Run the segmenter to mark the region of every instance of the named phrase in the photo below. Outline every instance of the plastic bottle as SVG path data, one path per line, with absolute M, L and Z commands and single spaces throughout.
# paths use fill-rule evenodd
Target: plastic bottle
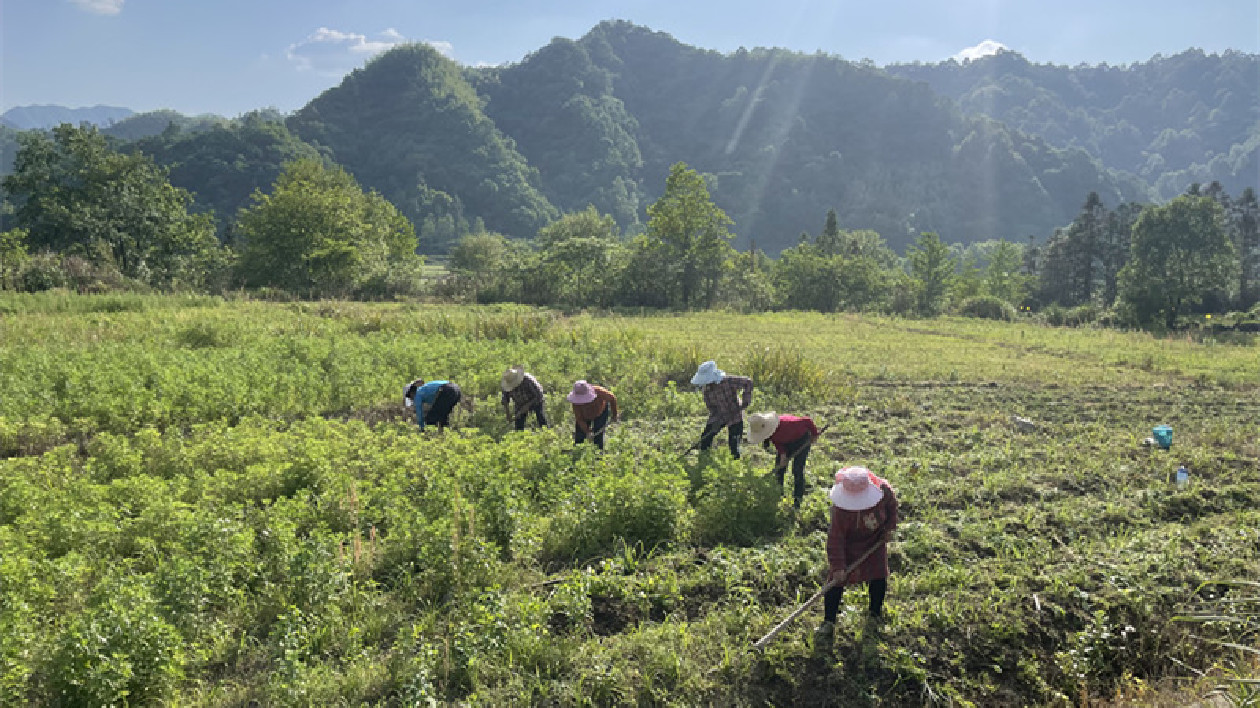
M 1189 472 L 1185 465 L 1183 464 L 1177 468 L 1175 475 L 1175 482 L 1179 487 L 1183 487 L 1188 484 Z

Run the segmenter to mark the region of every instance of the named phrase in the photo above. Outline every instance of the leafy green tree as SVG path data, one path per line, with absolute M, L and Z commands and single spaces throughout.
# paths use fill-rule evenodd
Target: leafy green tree
M 1234 247 L 1228 238 L 1220 206 L 1209 197 L 1185 195 L 1162 206 L 1146 208 L 1133 227 L 1132 252 L 1128 264 L 1121 270 L 1119 281 L 1121 297 L 1132 309 L 1139 322 L 1152 323 L 1162 316 L 1165 327 L 1174 328 L 1178 315 L 1213 291 L 1229 289 L 1236 274 L 1237 264 Z
M 317 159 L 302 159 L 289 164 L 276 182 L 271 194 L 255 193 L 253 206 L 241 212 L 238 220 L 240 237 L 244 243 L 239 270 L 247 286 L 271 286 L 309 295 L 347 295 L 371 279 L 385 275 L 389 269 L 412 267 L 417 263 L 415 234 L 411 223 L 378 193 L 364 193 L 351 176 L 339 167 L 327 167 Z
M 624 258 L 625 248 L 619 239 L 616 223 L 611 215 L 601 215 L 593 205 L 583 211 L 566 215 L 539 231 L 541 265 L 546 279 L 556 291 L 558 301 L 564 304 L 579 306 L 587 305 L 602 306 L 611 305 Z
M 981 267 L 978 255 L 974 249 L 963 249 L 961 255 L 955 256 L 958 263 L 957 269 L 951 288 L 951 295 L 955 301 L 975 297 L 981 294 L 984 288 L 984 272 Z
M 197 284 L 204 280 L 206 263 L 214 259 L 218 246 L 209 216 L 189 214 L 190 194 L 171 185 L 164 170 L 156 166 L 150 158 L 137 154 L 121 154 L 109 148 L 105 138 L 92 126 L 78 127 L 65 124 L 54 128 L 50 137 L 38 132 L 23 133 L 13 172 L 1 182 L 16 206 L 13 222 L 28 232 L 27 241 L 32 248 L 80 254 L 98 262 L 109 261 L 126 276 L 155 284 L 171 284 L 179 281 Z
M 1127 262 L 1131 251 L 1132 227 L 1144 208 L 1135 202 L 1128 202 L 1107 213 L 1103 237 L 1099 250 L 1099 255 L 1103 280 L 1103 302 L 1109 305 L 1115 303 L 1119 293 L 1118 279 L 1120 271 Z
M 132 144 L 135 149 L 149 155 L 159 164 L 168 167 L 171 183 L 194 194 L 194 205 L 198 210 L 213 212 L 219 222 L 220 233 L 225 233 L 240 209 L 248 207 L 253 192 L 270 188 L 288 163 L 304 158 L 323 159 L 320 151 L 291 134 L 282 121 L 261 112 L 252 112 L 230 122 L 225 121 L 201 130 L 181 130 L 176 122 L 165 131 Z
M 1240 309 L 1247 310 L 1260 301 L 1260 222 L 1260 203 L 1253 188 L 1247 187 L 1234 205 L 1235 237 L 1240 263 L 1238 297 Z
M 27 252 L 26 241 L 26 231 L 19 229 L 0 232 L 0 290 L 16 290 L 19 276 L 29 257 Z
M 1019 246 L 1005 240 L 999 240 L 990 253 L 989 262 L 985 269 L 984 282 L 984 289 L 986 293 L 1012 304 L 1019 304 L 1026 295 L 1028 278 L 1021 272 L 1023 257 Z
M 686 309 L 701 299 L 705 305 L 711 304 L 724 269 L 733 251 L 729 243 L 733 235 L 727 229 L 733 222 L 711 199 L 707 186 L 699 173 L 680 162 L 672 166 L 661 198 L 648 207 L 647 239 L 661 248 L 669 268 L 657 276 L 667 279 L 677 294 L 679 304 Z
M 509 252 L 506 238 L 501 234 L 482 231 L 464 235 L 450 250 L 450 267 L 457 273 L 485 278 L 495 277 L 506 265 Z
M 887 270 L 877 259 L 866 256 L 827 255 L 816 245 L 805 243 L 783 252 L 773 267 L 773 280 L 780 295 L 782 305 L 791 309 L 808 309 L 830 312 L 846 309 L 863 309 L 885 297 L 888 278 Z
M 946 297 L 955 278 L 955 261 L 950 252 L 949 246 L 942 242 L 935 233 L 925 232 L 919 238 L 908 254 L 911 275 L 915 283 L 916 307 L 920 314 L 929 315 L 936 315 L 944 308 Z
M 821 248 L 812 244 L 805 243 L 783 251 L 774 266 L 774 280 L 784 306 L 790 309 L 830 312 L 838 310 L 843 296 L 839 268 L 843 261 L 843 257 L 823 255 Z
M 817 248 L 822 255 L 828 256 L 839 255 L 844 247 L 838 223 L 837 215 L 834 209 L 829 209 L 826 216 L 823 230 L 816 241 Z
M 1096 281 L 1100 279 L 1097 264 L 1101 257 L 1108 217 L 1108 213 L 1097 192 L 1091 191 L 1076 218 L 1067 230 L 1068 247 L 1064 252 L 1068 259 L 1066 266 L 1070 304 L 1080 304 L 1092 301 L 1096 291 Z
M 1040 261 L 1036 266 L 1038 299 L 1041 303 L 1065 305 L 1074 304 L 1070 296 L 1069 257 L 1070 244 L 1064 230 L 1059 228 L 1040 251 Z

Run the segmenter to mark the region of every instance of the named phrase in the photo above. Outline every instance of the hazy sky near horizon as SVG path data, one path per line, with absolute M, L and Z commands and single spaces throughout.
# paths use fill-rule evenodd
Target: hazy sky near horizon
M 22 105 L 47 104 L 81 107 L 102 104 L 144 111 L 162 108 L 232 116 L 264 106 L 294 111 L 378 53 L 399 42 L 428 41 L 459 62 L 470 65 L 516 62 L 556 37 L 579 38 L 603 19 L 622 19 L 668 33 L 685 44 L 727 52 L 743 47 L 774 46 L 807 52 L 821 51 L 855 60 L 867 58 L 880 65 L 915 61 L 936 62 L 1001 44 L 1040 64 L 1126 64 L 1195 47 L 1208 52 L 1235 50 L 1260 54 L 1260 3 L 1256 0 L 1061 0 L 895 0 L 852 2 L 848 0 L 589 0 L 465 0 L 458 2 L 403 0 L 0 0 L 0 111 Z

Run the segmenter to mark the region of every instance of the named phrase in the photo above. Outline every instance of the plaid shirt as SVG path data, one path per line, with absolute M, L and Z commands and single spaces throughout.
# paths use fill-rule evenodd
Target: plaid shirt
M 753 386 L 752 380 L 747 377 L 727 375 L 719 383 L 707 384 L 702 387 L 703 398 L 709 413 L 708 423 L 728 426 L 742 421 L 742 411 L 750 405 Z
M 525 373 L 521 383 L 510 391 L 502 392 L 501 403 L 505 406 L 509 400 L 514 401 L 517 418 L 544 401 L 544 390 L 532 374 Z

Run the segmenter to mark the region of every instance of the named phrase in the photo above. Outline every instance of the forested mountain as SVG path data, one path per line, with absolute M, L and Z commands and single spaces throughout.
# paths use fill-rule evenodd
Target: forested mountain
M 197 209 L 214 209 L 222 230 L 255 189 L 267 189 L 285 160 L 316 157 L 345 167 L 364 188 L 379 191 L 414 222 L 424 252 L 445 252 L 455 239 L 482 228 L 528 239 L 560 214 L 593 206 L 630 232 L 643 228 L 647 206 L 661 195 L 670 166 L 682 161 L 702 173 L 714 201 L 734 220 L 735 245 L 777 253 L 817 229 L 825 213 L 834 208 L 841 229 L 873 229 L 899 252 L 922 232 L 936 232 L 949 243 L 1048 236 L 1071 222 L 1090 192 L 1107 205 L 1167 200 L 1193 184 L 1217 181 L 1231 194 L 1260 184 L 1260 57 L 1236 52 L 1208 56 L 1197 50 L 1122 67 L 1037 65 L 1010 51 L 963 64 L 873 66 L 826 55 L 757 48 L 725 54 L 684 45 L 667 34 L 620 21 L 608 21 L 576 40 L 558 38 L 511 66 L 464 68 L 425 45 L 401 46 L 376 58 L 287 118 L 270 109 L 234 120 L 156 111 L 119 120 L 102 132 L 132 143 L 169 169 L 172 183 L 195 194 Z M 0 171 L 7 170 L 16 132 L 0 124 Z
M 1056 147 L 1081 147 L 1100 159 L 1108 168 L 1135 173 L 1154 186 L 1160 198 L 1168 199 L 1184 192 L 1190 183 L 1218 181 L 1232 193 L 1255 186 L 1260 170 L 1260 56 L 1231 51 L 1212 56 L 1195 49 L 1126 66 L 1061 66 L 1033 63 L 1011 51 L 963 63 L 893 65 L 885 68 L 890 74 L 927 82 L 936 92 L 954 99 L 965 113 L 993 117 L 1015 130 L 1040 136 Z
M 135 140 L 161 134 L 173 124 L 179 131 L 192 132 L 202 131 L 228 123 L 227 119 L 214 115 L 187 116 L 176 111 L 165 109 L 132 115 L 101 130 L 106 135 L 124 140 Z
M 177 187 L 189 190 L 194 196 L 194 210 L 214 212 L 220 233 L 236 218 L 238 210 L 249 205 L 254 190 L 268 192 L 286 163 L 305 158 L 326 160 L 326 155 L 294 136 L 286 127 L 281 116 L 271 110 L 247 114 L 231 121 L 222 120 L 208 127 L 199 121 L 169 120 L 162 132 L 134 142 L 131 147 L 151 156 L 156 163 L 168 168 L 170 182 Z
M 86 122 L 103 127 L 131 116 L 135 113 L 127 108 L 100 105 L 82 108 L 72 108 L 56 105 L 31 105 L 11 108 L 0 115 L 0 124 L 20 130 L 47 129 L 63 123 L 77 125 L 82 122 Z
M 348 75 L 339 86 L 325 92 L 288 119 L 289 128 L 302 139 L 331 150 L 335 160 L 349 170 L 363 186 L 379 191 L 415 223 L 424 248 L 434 251 L 465 232 L 468 222 L 480 218 L 489 229 L 527 238 L 559 214 L 538 189 L 539 175 L 481 108 L 482 100 L 463 75 L 459 66 L 427 45 L 415 44 L 393 49 Z
M 612 216 L 623 226 L 637 222 L 644 201 L 639 179 L 643 162 L 637 139 L 639 125 L 613 90 L 613 72 L 594 63 L 584 43 L 558 38 L 520 63 L 502 69 L 474 70 L 468 73 L 476 88 L 489 99 L 486 111 L 501 130 L 515 139 L 521 152 L 540 172 L 544 193 L 552 203 L 566 211 L 579 211 L 590 205 Z
M 835 207 L 845 228 L 874 228 L 898 249 L 926 230 L 958 242 L 1046 233 L 1071 221 L 1084 194 L 1094 191 L 1111 203 L 1149 198 L 1143 185 L 1108 174 L 1083 150 L 1057 150 L 1039 138 L 1012 132 L 996 122 L 964 115 L 921 83 L 892 78 L 874 67 L 827 56 L 775 50 L 740 51 L 730 55 L 689 47 L 664 34 L 624 22 L 605 22 L 579 40 L 558 39 L 513 66 L 459 71 L 453 63 L 423 45 L 395 49 L 355 72 L 290 118 L 289 127 L 305 140 L 324 146 L 366 186 L 379 190 L 416 221 L 423 242 L 442 239 L 442 231 L 424 220 L 481 217 L 489 229 L 527 238 L 558 208 L 571 212 L 592 204 L 628 228 L 643 218 L 642 206 L 659 195 L 671 163 L 684 161 L 706 175 L 714 200 L 733 217 L 738 241 L 774 252 L 796 243 L 800 232 L 816 229 L 826 211 Z
M 1083 151 L 1058 152 L 1037 138 L 1016 134 L 990 121 L 965 118 L 923 84 L 890 78 L 874 67 L 820 54 L 807 55 L 779 50 L 741 50 L 728 56 L 683 45 L 666 34 L 622 22 L 605 22 L 581 40 L 596 63 L 614 73 L 614 90 L 640 125 L 639 145 L 644 157 L 642 182 L 652 199 L 671 162 L 682 160 L 711 176 L 713 198 L 733 217 L 737 235 L 773 252 L 795 243 L 800 232 L 817 230 L 820 215 L 835 207 L 843 227 L 875 229 L 899 250 L 922 231 L 936 231 L 948 240 L 971 241 L 997 237 L 1022 238 L 1070 221 L 1079 205 L 1081 190 L 1096 191 L 1117 202 L 1146 197 L 1141 187 L 1105 175 Z

